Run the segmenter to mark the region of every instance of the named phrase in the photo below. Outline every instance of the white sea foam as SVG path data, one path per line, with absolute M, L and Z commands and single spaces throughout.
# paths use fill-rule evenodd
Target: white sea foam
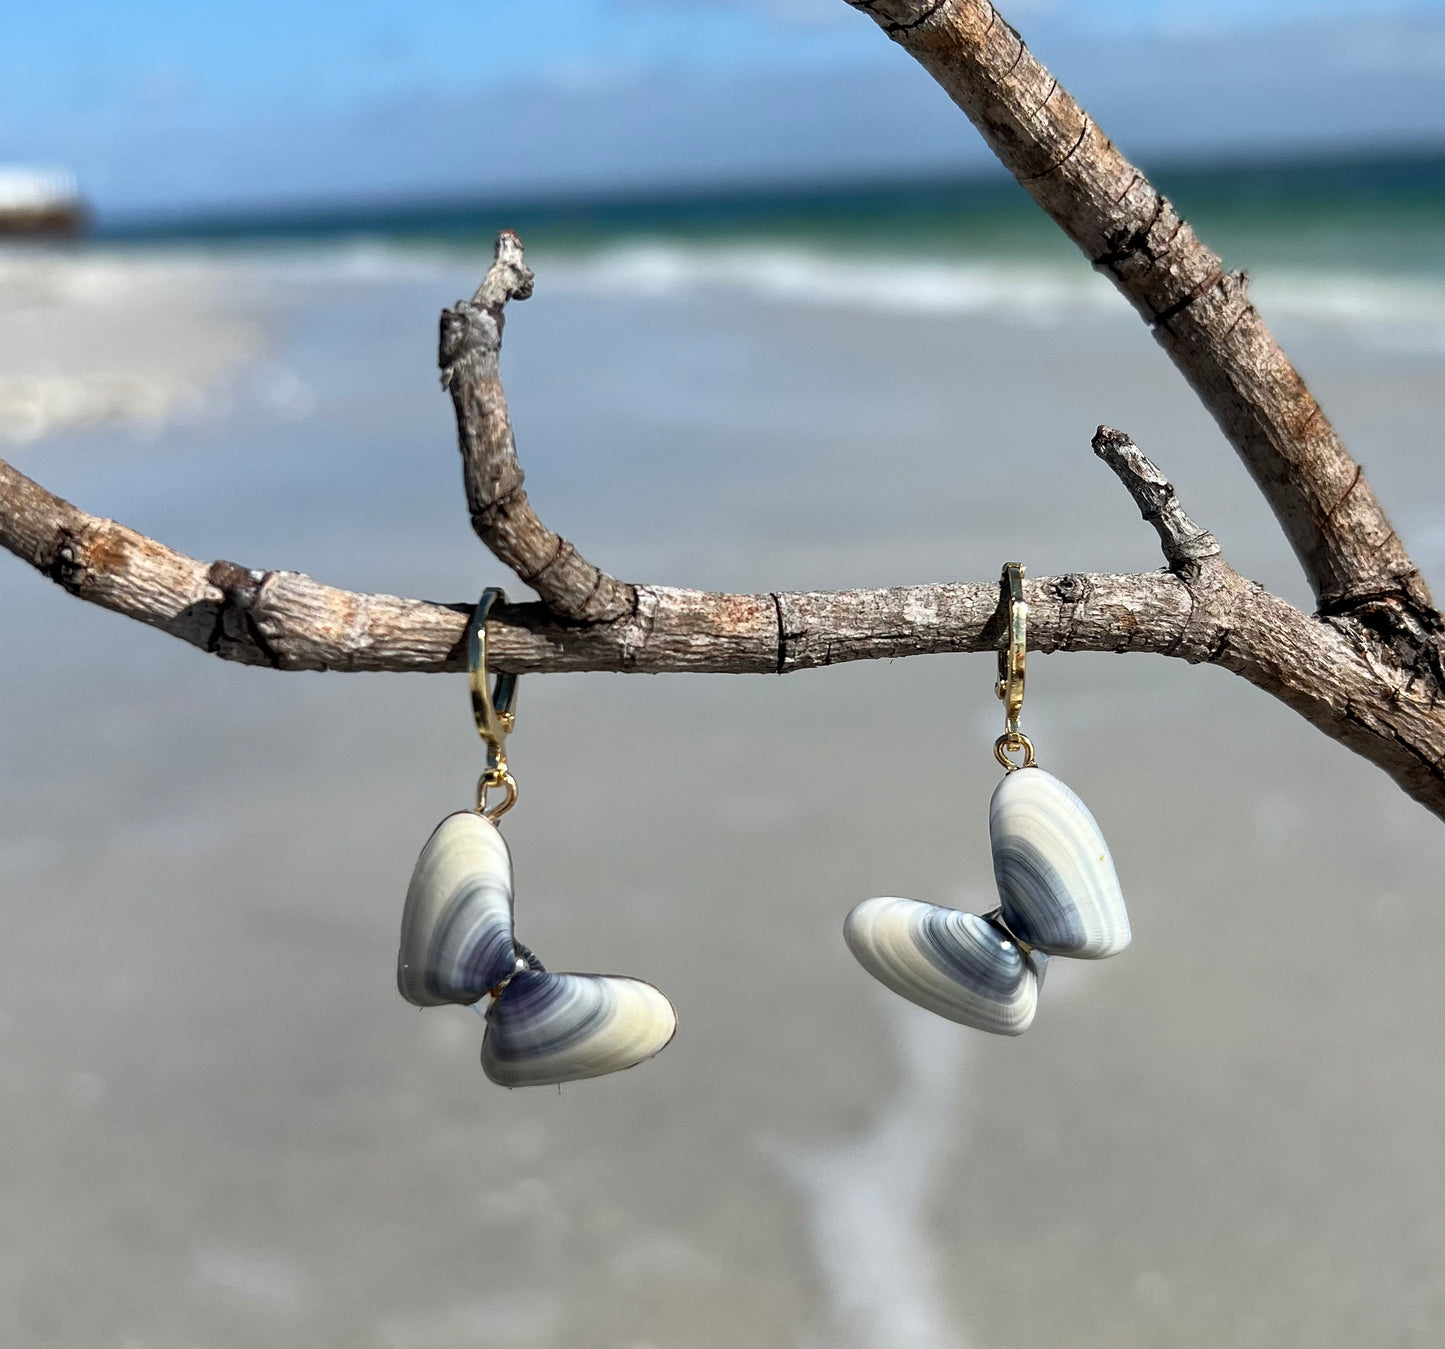
M 0 439 L 23 444 L 61 429 L 105 423 L 128 423 L 140 429 L 154 431 L 183 416 L 201 411 L 206 405 L 204 390 L 197 383 L 162 372 L 138 373 L 101 372 L 93 375 L 34 374 L 0 377 Z
M 1445 279 L 1426 276 L 1374 276 L 1344 273 L 1298 273 L 1282 271 L 1259 276 L 1252 284 L 1251 295 L 1263 314 L 1324 324 L 1339 333 L 1351 334 L 1371 344 L 1417 350 L 1429 354 L 1445 352 Z
M 1132 311 L 1105 278 L 1080 265 L 1013 259 L 915 257 L 899 259 L 776 245 L 715 247 L 640 241 L 562 260 L 547 267 L 547 287 L 603 296 L 683 297 L 708 293 L 736 293 L 756 299 L 821 307 L 923 314 L 985 314 L 1038 323 L 1052 323 L 1087 314 L 1132 319 Z M 1445 278 L 1426 276 L 1378 276 L 1361 273 L 1266 270 L 1252 279 L 1252 296 L 1267 316 L 1322 324 L 1374 344 L 1382 340 L 1432 352 L 1445 350 Z
M 957 1121 L 966 1038 L 958 1027 L 888 994 L 880 1000 L 897 1045 L 901 1081 L 884 1096 L 872 1124 L 857 1136 L 802 1147 L 770 1142 L 766 1149 L 804 1198 L 815 1258 L 829 1292 L 837 1333 L 821 1337 L 821 1343 L 871 1349 L 966 1349 L 939 1289 L 936 1254 L 929 1230 L 929 1206 L 938 1172 L 959 1140 Z
M 969 261 L 919 258 L 906 261 L 777 246 L 759 248 L 686 246 L 663 243 L 640 243 L 601 250 L 590 256 L 565 260 L 547 270 L 547 285 L 584 293 L 658 298 L 727 291 L 765 300 L 822 307 L 932 314 L 1008 313 L 1021 318 L 1047 321 L 1073 314 L 1114 312 L 1120 303 L 1106 282 L 1082 268 L 1072 271 L 1029 262 Z

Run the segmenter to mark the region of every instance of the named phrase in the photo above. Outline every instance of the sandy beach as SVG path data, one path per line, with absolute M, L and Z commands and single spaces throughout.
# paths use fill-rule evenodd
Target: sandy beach
M 1059 656 L 1031 664 L 1026 722 L 1043 762 L 1087 800 L 1110 841 L 1133 919 L 1133 948 L 1108 963 L 1054 962 L 1035 1027 L 1010 1042 L 935 1020 L 872 984 L 841 943 L 843 914 L 874 893 L 992 907 L 986 806 L 997 777 L 992 657 L 927 658 L 766 677 L 562 676 L 524 679 L 511 755 L 523 797 L 506 824 L 518 877 L 518 932 L 553 968 L 616 971 L 655 981 L 678 1006 L 679 1036 L 658 1060 L 607 1080 L 506 1093 L 479 1072 L 480 1021 L 463 1009 L 410 1010 L 393 986 L 399 908 L 415 856 L 440 816 L 467 804 L 481 759 L 461 678 L 279 674 L 234 667 L 87 605 L 10 558 L 0 558 L 0 1079 L 0 1343 L 58 1349 L 443 1349 L 525 1342 L 534 1349 L 1349 1349 L 1437 1344 L 1445 1315 L 1445 1076 L 1440 1071 L 1445 830 L 1375 770 L 1224 671 L 1148 657 Z M 907 286 L 743 289 L 706 269 L 644 287 L 636 252 L 589 267 L 539 255 L 536 297 L 510 314 L 503 364 L 529 490 L 543 517 L 614 574 L 742 591 L 986 578 L 1015 558 L 1036 574 L 1158 567 L 1155 537 L 1088 445 L 1099 421 L 1129 430 L 1239 569 L 1301 605 L 1308 595 L 1284 539 L 1222 438 L 1125 305 L 1087 278 L 1033 305 L 973 292 L 949 305 L 906 304 Z M 173 264 L 122 250 L 83 259 L 129 284 L 131 322 L 89 327 L 60 262 L 50 265 L 46 359 L 16 366 L 21 261 L 0 267 L 0 356 L 7 371 L 61 381 L 103 369 L 185 395 L 9 426 L 7 456 L 56 492 L 198 556 L 301 570 L 335 584 L 460 602 L 507 578 L 470 533 L 434 353 L 437 310 L 476 284 L 481 256 L 189 256 Z M 1445 584 L 1445 461 L 1438 427 L 1445 347 L 1428 309 L 1294 303 L 1281 277 L 1279 330 L 1427 574 Z

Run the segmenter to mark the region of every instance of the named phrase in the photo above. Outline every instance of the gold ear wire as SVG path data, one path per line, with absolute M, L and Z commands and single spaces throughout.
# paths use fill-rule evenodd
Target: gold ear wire
M 515 708 L 519 676 L 499 671 L 489 679 L 486 623 L 494 604 L 498 602 L 505 606 L 508 602 L 505 592 L 496 587 L 489 587 L 483 592 L 469 623 L 467 632 L 468 662 L 472 706 L 477 729 L 487 748 L 487 768 L 478 780 L 475 810 L 494 822 L 517 802 L 518 786 L 508 767 L 504 743 L 515 727 Z M 488 791 L 495 787 L 505 794 L 499 803 L 489 808 L 486 803 Z
M 1005 730 L 994 745 L 995 758 L 1009 772 L 1035 765 L 1035 756 L 1032 744 L 1019 725 L 1025 690 L 1025 680 L 1028 606 L 1023 594 L 1024 567 L 1020 563 L 1010 562 L 1003 567 L 1001 577 L 1007 608 L 1007 644 L 998 654 L 998 678 L 995 688 L 996 696 L 1005 703 Z M 1016 763 L 1008 755 L 1022 753 L 1022 760 Z

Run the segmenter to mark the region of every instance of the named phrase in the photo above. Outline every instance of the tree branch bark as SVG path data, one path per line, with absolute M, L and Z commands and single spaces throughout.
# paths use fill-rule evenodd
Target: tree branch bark
M 1399 613 L 1397 627 L 1409 646 L 1435 641 L 1443 626 L 1427 586 L 1400 542 L 1363 473 L 1253 306 L 1243 273 L 1231 272 L 1036 58 L 988 0 L 850 0 L 921 63 L 973 122 L 993 150 L 1038 204 L 1132 303 L 1243 459 L 1285 530 L 1325 615 L 1374 613 L 1374 627 Z

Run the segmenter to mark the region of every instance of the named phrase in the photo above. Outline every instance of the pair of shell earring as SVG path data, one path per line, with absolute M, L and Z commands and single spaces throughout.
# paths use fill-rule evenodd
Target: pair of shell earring
M 480 1057 L 485 1074 L 505 1087 L 558 1084 L 627 1069 L 660 1052 L 673 1037 L 678 1020 L 670 1001 L 652 984 L 626 976 L 550 972 L 515 935 L 513 863 L 497 822 L 517 801 L 518 788 L 508 766 L 504 744 L 515 726 L 517 677 L 506 673 L 488 676 L 486 622 L 494 603 L 508 603 L 502 590 L 488 588 L 475 609 L 467 631 L 472 706 L 478 731 L 487 749 L 486 767 L 477 784 L 475 808 L 447 815 L 428 840 L 415 867 L 404 905 L 397 975 L 401 996 L 418 1007 L 455 1003 L 476 1008 L 486 1021 Z
M 473 715 L 488 755 L 473 807 L 444 818 L 420 854 L 406 897 L 398 962 L 398 990 L 413 1005 L 462 1004 L 480 1010 L 486 1022 L 480 1058 L 487 1077 L 505 1087 L 557 1084 L 627 1069 L 662 1051 L 676 1033 L 676 1013 L 667 998 L 650 983 L 626 976 L 549 972 L 515 934 L 513 863 L 496 821 L 517 802 L 518 788 L 508 766 L 504 745 L 515 724 L 516 675 L 488 675 L 486 620 L 494 604 L 507 598 L 496 588 L 485 591 L 469 623 L 467 637 Z M 1028 615 L 1019 563 L 1003 568 L 1009 640 L 1000 655 L 997 694 L 1005 702 L 1005 729 L 993 749 L 1005 773 L 990 803 L 989 828 L 1000 905 L 983 916 L 898 897 L 871 898 L 855 907 L 844 922 L 844 940 L 863 967 L 894 992 L 945 1018 L 992 1033 L 1017 1036 L 1032 1023 L 1049 956 L 1098 959 L 1124 950 L 1132 934 L 1108 846 L 1090 812 L 1066 785 L 1036 765 L 1034 747 L 1019 725 L 1024 693 Z
M 1007 645 L 1000 653 L 996 694 L 1005 703 L 1005 729 L 993 749 L 1005 773 L 990 802 L 989 829 L 999 906 L 983 916 L 898 897 L 873 898 L 856 906 L 844 922 L 844 940 L 867 972 L 899 995 L 947 1019 L 991 1033 L 1018 1036 L 1032 1024 L 1049 957 L 1100 959 L 1123 951 L 1131 941 L 1129 920 L 1107 843 L 1088 808 L 1065 784 L 1036 765 L 1033 745 L 1020 728 L 1025 682 L 1028 607 L 1023 596 L 1023 567 L 1009 562 L 1001 575 L 1007 608 Z

